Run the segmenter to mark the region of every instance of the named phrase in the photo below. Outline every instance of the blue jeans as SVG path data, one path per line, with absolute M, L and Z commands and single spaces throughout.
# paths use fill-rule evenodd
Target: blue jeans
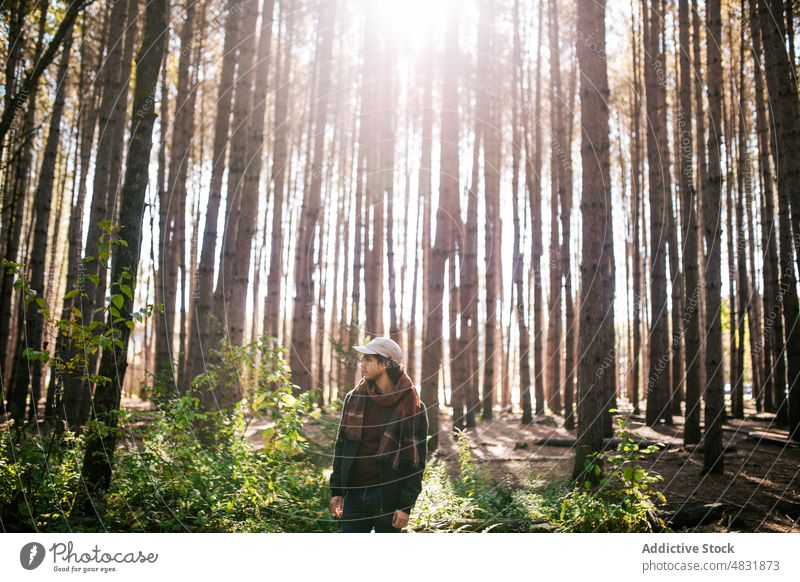
M 394 511 L 381 512 L 381 497 L 380 486 L 373 486 L 351 490 L 345 494 L 343 502 L 343 510 L 341 521 L 343 533 L 370 533 L 374 526 L 375 533 L 402 533 L 401 529 L 392 526 Z

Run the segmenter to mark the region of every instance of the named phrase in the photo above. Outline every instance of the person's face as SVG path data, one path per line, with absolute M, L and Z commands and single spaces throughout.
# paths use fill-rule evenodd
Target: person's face
M 376 357 L 368 354 L 363 356 L 361 360 L 361 367 L 364 377 L 369 381 L 373 381 L 380 377 L 385 371 L 385 365 L 380 363 Z

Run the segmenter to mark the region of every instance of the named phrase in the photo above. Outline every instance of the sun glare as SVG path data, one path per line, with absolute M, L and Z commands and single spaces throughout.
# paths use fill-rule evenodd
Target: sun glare
M 399 36 L 410 37 L 414 39 L 421 39 L 426 37 L 432 29 L 437 29 L 445 25 L 447 0 L 367 0 L 375 3 L 379 15 L 394 31 Z

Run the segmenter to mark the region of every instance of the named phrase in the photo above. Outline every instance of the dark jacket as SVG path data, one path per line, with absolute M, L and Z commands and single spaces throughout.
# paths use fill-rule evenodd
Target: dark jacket
M 405 460 L 401 458 L 398 470 L 393 469 L 390 459 L 382 459 L 380 464 L 381 488 L 381 510 L 386 513 L 399 509 L 409 514 L 421 491 L 423 474 L 426 460 L 428 421 L 425 405 L 420 401 L 421 409 L 417 414 L 416 425 L 420 463 L 418 467 L 413 467 Z M 331 496 L 343 496 L 349 490 L 351 468 L 361 441 L 347 439 L 344 434 L 340 418 L 336 441 L 332 473 L 330 477 Z M 383 425 L 387 426 L 396 406 L 389 406 L 383 410 Z M 344 412 L 355 389 L 345 395 L 342 412 Z

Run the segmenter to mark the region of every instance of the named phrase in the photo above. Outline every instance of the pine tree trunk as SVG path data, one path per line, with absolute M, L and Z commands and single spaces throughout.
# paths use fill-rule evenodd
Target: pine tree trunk
M 121 232 L 128 245 L 115 247 L 112 259 L 111 293 L 122 295 L 124 301 L 119 313 L 126 319 L 130 318 L 136 286 L 136 274 L 139 263 L 143 213 L 155 113 L 151 100 L 157 83 L 168 22 L 166 0 L 152 0 L 146 7 L 143 39 L 137 62 L 131 129 L 126 171 L 120 206 Z M 92 497 L 107 490 L 111 479 L 116 439 L 116 430 L 122 387 L 127 366 L 127 351 L 130 332 L 127 326 L 121 325 L 118 330 L 122 345 L 103 352 L 100 364 L 100 374 L 111 378 L 111 382 L 97 385 L 94 398 L 94 419 L 112 430 L 88 433 L 82 475 L 87 487 L 88 499 L 78 505 L 87 514 L 94 514 Z M 123 274 L 127 274 L 127 283 L 133 291 L 128 295 L 121 292 L 119 285 Z M 107 324 L 110 329 L 113 325 L 110 318 Z
M 364 278 L 365 296 L 365 334 L 370 337 L 382 336 L 384 332 L 383 328 L 384 232 L 383 210 L 384 206 L 383 175 L 384 169 L 381 165 L 382 149 L 379 143 L 382 128 L 381 117 L 381 88 L 386 81 L 382 76 L 388 73 L 380 70 L 382 63 L 379 57 L 382 49 L 380 34 L 381 22 L 377 6 L 373 3 L 367 3 L 363 73 L 362 122 L 366 127 L 367 148 L 364 154 L 366 167 L 365 175 L 366 213 L 365 221 L 367 228 L 364 248 L 365 260 Z
M 696 123 L 697 165 L 696 179 L 697 187 L 697 196 L 696 200 L 698 232 L 697 233 L 699 262 L 704 266 L 707 256 L 704 246 L 705 220 L 704 216 L 705 190 L 707 179 L 708 169 L 706 148 L 707 142 L 705 127 L 706 114 L 704 109 L 703 96 L 705 89 L 703 74 L 701 44 L 701 33 L 706 31 L 701 28 L 701 18 L 697 0 L 692 0 L 692 34 L 694 101 L 693 117 Z M 706 387 L 706 360 L 707 350 L 704 342 L 699 354 L 699 371 L 700 383 L 701 387 Z M 705 331 L 707 323 L 707 307 L 705 299 L 705 293 L 701 293 L 702 299 L 698 301 L 699 329 Z M 706 288 L 706 272 L 703 268 L 698 270 L 698 283 L 701 290 Z M 702 42 L 706 42 L 705 36 Z
M 551 88 L 550 98 L 551 121 L 551 188 L 550 221 L 551 236 L 549 258 L 550 289 L 548 307 L 548 318 L 547 355 L 549 367 L 548 374 L 548 406 L 556 414 L 561 414 L 561 338 L 562 316 L 561 298 L 562 288 L 560 227 L 559 220 L 559 203 L 564 197 L 563 191 L 565 178 L 564 173 L 564 161 L 567 157 L 565 134 L 563 126 L 563 99 L 561 86 L 558 11 L 556 0 L 550 0 L 549 9 L 550 80 Z
M 178 105 L 175 111 L 166 188 L 159 197 L 160 207 L 160 263 L 157 278 L 157 287 L 161 289 L 164 306 L 163 315 L 156 315 L 156 320 L 161 320 L 156 337 L 156 374 L 166 373 L 164 381 L 176 389 L 175 363 L 178 359 L 174 349 L 174 333 L 176 329 L 176 306 L 178 294 L 178 279 L 180 260 L 185 250 L 185 219 L 187 194 L 186 183 L 191 162 L 188 152 L 194 132 L 194 115 L 195 91 L 191 86 L 190 70 L 193 53 L 195 9 L 196 3 L 187 2 L 180 36 L 181 48 L 178 66 L 178 79 L 176 101 Z M 185 309 L 183 298 L 181 298 L 181 309 Z
M 469 346 L 465 340 L 467 331 L 465 321 L 463 301 L 470 301 L 464 292 L 465 280 L 456 278 L 456 261 L 460 270 L 464 271 L 464 225 L 461 220 L 460 188 L 458 176 L 460 163 L 458 145 L 460 139 L 458 109 L 458 84 L 446 81 L 442 88 L 442 142 L 441 159 L 442 179 L 448 182 L 441 186 L 442 197 L 446 192 L 449 213 L 448 224 L 440 226 L 448 229 L 448 280 L 450 285 L 449 314 L 450 335 L 449 339 L 450 357 L 451 404 L 453 408 L 453 428 L 465 428 L 469 365 L 468 354 Z M 459 14 L 456 2 L 451 2 L 449 7 L 446 43 L 442 63 L 445 71 L 457 70 L 458 65 L 458 22 Z
M 525 208 L 525 198 L 520 196 L 519 177 L 522 149 L 520 130 L 519 107 L 522 86 L 521 79 L 523 67 L 521 49 L 519 7 L 519 0 L 514 0 L 513 21 L 514 35 L 513 39 L 512 110 L 512 188 L 514 239 L 513 271 L 514 293 L 517 302 L 515 307 L 519 338 L 520 399 L 521 403 L 523 425 L 532 422 L 530 368 L 530 356 L 529 352 L 530 342 L 525 309 L 525 296 L 523 282 L 523 269 L 524 257 L 521 245 L 520 204 Z
M 32 218 L 27 222 L 28 207 L 35 205 L 34 200 L 26 204 L 31 180 L 30 173 L 33 151 L 33 140 L 28 138 L 35 130 L 37 103 L 37 95 L 33 95 L 19 134 L 20 139 L 12 140 L 11 148 L 16 146 L 16 150 L 9 158 L 9 164 L 14 161 L 11 194 L 14 218 L 7 241 L 7 260 L 28 265 L 29 248 L 26 243 L 31 237 L 22 230 L 23 224 L 31 227 Z M 13 291 L 12 279 L 4 282 L 4 289 L 9 297 L 4 300 L 3 313 L 0 323 L 2 340 L 0 342 L 9 352 L 3 351 L 3 358 L 13 353 L 15 357 L 10 370 L 10 378 L 2 377 L 3 386 L 10 386 L 7 392 L 8 406 L 12 417 L 19 426 L 25 419 L 27 392 L 22 386 L 23 380 L 16 380 L 27 373 L 19 367 L 28 365 L 20 360 L 21 350 L 25 350 L 25 317 L 26 305 L 20 296 L 12 313 L 11 296 Z M 38 33 L 33 56 L 34 63 L 39 60 L 42 53 L 49 4 L 46 0 L 39 7 Z M 8 343 L 11 338 L 5 337 L 16 323 L 16 341 L 12 344 Z M 5 276 L 10 277 L 9 272 L 5 270 Z M 12 136 L 17 139 L 16 130 Z M 31 410 L 37 405 L 33 402 Z M 17 316 L 12 319 L 13 312 Z
M 737 358 L 739 365 L 739 374 L 732 389 L 734 407 L 732 413 L 735 418 L 744 419 L 744 351 L 745 315 L 752 324 L 752 290 L 749 282 L 746 261 L 746 227 L 744 220 L 745 175 L 747 160 L 746 130 L 744 109 L 746 102 L 744 76 L 744 17 L 744 2 L 742 2 L 741 29 L 739 46 L 738 81 L 738 103 L 731 108 L 738 120 L 737 161 L 737 192 L 735 209 L 737 226 L 736 231 L 737 266 L 738 315 L 737 328 L 739 341 Z M 757 378 L 757 359 L 752 357 L 751 364 L 753 379 Z M 751 344 L 755 339 L 751 332 L 750 336 Z
M 314 299 L 314 284 L 313 273 L 317 266 L 311 264 L 313 235 L 320 215 L 321 203 L 320 199 L 323 175 L 324 141 L 330 91 L 330 67 L 324 66 L 331 61 L 334 20 L 337 3 L 333 0 L 320 5 L 316 60 L 318 67 L 316 97 L 314 101 L 314 144 L 310 183 L 305 190 L 294 258 L 296 293 L 293 306 L 292 345 L 290 361 L 293 382 L 302 392 L 312 389 L 311 366 L 312 362 L 311 337 L 311 309 Z
M 562 271 L 564 278 L 564 293 L 566 326 L 565 349 L 564 410 L 565 428 L 572 430 L 575 425 L 575 354 L 577 331 L 575 323 L 576 315 L 572 285 L 572 268 L 571 221 L 573 201 L 573 169 L 571 157 L 573 141 L 573 130 L 575 115 L 574 111 L 577 77 L 577 67 L 573 65 L 571 72 L 567 100 L 568 106 L 567 110 L 568 118 L 565 122 L 567 130 L 566 146 L 565 151 L 566 158 L 565 185 L 563 189 L 562 210 L 562 231 L 563 235 L 562 250 Z
M 643 243 L 640 229 L 642 198 L 641 125 L 641 98 L 639 38 L 635 26 L 636 19 L 633 18 L 632 49 L 633 70 L 631 134 L 631 171 L 633 250 L 632 262 L 633 296 L 632 314 L 633 340 L 632 393 L 630 397 L 634 414 L 640 414 L 639 402 L 640 386 L 640 370 L 642 354 L 641 343 L 641 314 L 643 299 L 642 262 L 641 251 Z M 635 15 L 635 7 L 632 0 L 631 9 Z
M 602 448 L 602 405 L 608 392 L 609 377 L 601 372 L 614 344 L 614 336 L 605 334 L 603 320 L 611 306 L 607 304 L 606 280 L 610 278 L 610 273 L 605 270 L 604 240 L 608 237 L 606 215 L 612 211 L 606 203 L 606 192 L 610 177 L 608 84 L 605 55 L 605 1 L 582 0 L 578 3 L 577 38 L 593 38 L 593 43 L 576 42 L 581 81 L 580 88 L 582 138 L 581 150 L 582 176 L 581 212 L 584 217 L 592 216 L 596 219 L 583 221 L 583 231 L 581 261 L 581 285 L 578 378 L 578 429 L 573 478 L 594 483 L 599 482 L 599 475 L 587 470 L 585 461 Z
M 261 15 L 258 49 L 255 62 L 252 66 L 258 73 L 247 73 L 247 87 L 254 82 L 251 99 L 252 109 L 245 132 L 248 136 L 246 166 L 240 204 L 239 223 L 236 229 L 236 239 L 233 269 L 232 292 L 233 300 L 230 306 L 230 338 L 233 345 L 240 345 L 244 338 L 245 310 L 252 245 L 255 236 L 262 162 L 267 93 L 269 88 L 269 76 L 274 4 L 274 0 L 263 0 Z
M 698 272 L 698 253 L 696 195 L 694 184 L 694 151 L 692 133 L 692 118 L 691 83 L 692 65 L 689 58 L 689 11 L 688 0 L 679 0 L 679 24 L 680 66 L 678 122 L 680 149 L 677 153 L 681 202 L 681 219 L 683 248 L 684 287 L 685 375 L 684 444 L 696 444 L 700 442 L 700 398 L 701 390 L 699 370 L 700 364 L 700 338 L 698 304 L 701 300 Z
M 190 324 L 187 372 L 187 377 L 190 381 L 204 371 L 204 360 L 212 349 L 217 349 L 214 339 L 219 337 L 221 322 L 215 319 L 213 312 L 214 268 L 217 239 L 217 225 L 221 200 L 222 181 L 225 170 L 229 136 L 234 77 L 237 64 L 237 47 L 239 43 L 240 16 L 243 4 L 243 0 L 228 0 L 224 31 L 223 57 L 216 102 L 216 113 L 212 151 L 212 167 L 208 202 L 198 269 L 198 287 L 194 313 Z M 215 406 L 212 395 L 203 389 L 198 395 L 203 409 L 210 410 Z
M 463 259 L 460 286 L 461 290 L 462 326 L 464 333 L 462 344 L 464 348 L 466 372 L 466 413 L 465 424 L 467 429 L 474 428 L 476 424 L 476 415 L 479 411 L 480 400 L 479 396 L 478 357 L 478 254 L 478 219 L 477 215 L 480 149 L 481 143 L 481 123 L 476 118 L 470 183 L 467 193 L 468 198 L 465 246 L 462 255 Z
M 101 231 L 100 225 L 104 221 L 113 219 L 112 209 L 114 184 L 110 184 L 109 178 L 113 172 L 116 137 L 118 136 L 117 125 L 124 125 L 126 110 L 128 87 L 125 71 L 123 38 L 125 32 L 127 9 L 132 2 L 120 0 L 112 5 L 110 17 L 108 51 L 100 72 L 105 71 L 99 83 L 102 88 L 102 96 L 98 116 L 99 133 L 92 192 L 92 204 L 84 257 L 94 257 L 94 261 L 88 263 L 88 274 L 99 276 L 99 285 L 87 280 L 86 291 L 88 298 L 82 305 L 81 325 L 89 325 L 93 309 L 102 308 L 105 302 L 106 273 L 100 270 L 98 254 Z
M 499 285 L 497 273 L 498 258 L 500 254 L 499 242 L 499 192 L 500 182 L 499 169 L 501 157 L 500 152 L 500 122 L 496 100 L 491 97 L 493 92 L 484 88 L 479 92 L 480 104 L 478 108 L 478 114 L 483 124 L 481 131 L 484 148 L 484 174 L 486 209 L 485 240 L 486 280 L 486 308 L 484 366 L 483 372 L 484 384 L 482 399 L 482 416 L 484 420 L 492 419 L 496 382 L 496 364 L 498 360 L 497 337 L 497 297 Z M 484 87 L 492 87 L 495 80 L 492 70 L 495 64 L 492 60 L 493 50 L 494 4 L 493 0 L 483 0 L 480 6 L 479 29 L 479 61 L 478 68 Z
M 759 17 L 765 57 L 765 68 L 769 101 L 773 106 L 772 128 L 774 133 L 774 156 L 777 169 L 778 188 L 781 271 L 780 285 L 786 336 L 788 406 L 783 405 L 784 392 L 778 386 L 778 419 L 788 421 L 791 439 L 800 440 L 800 333 L 798 299 L 793 265 L 800 262 L 797 239 L 790 234 L 800 232 L 800 162 L 790 152 L 800 151 L 800 128 L 797 121 L 800 117 L 800 104 L 792 65 L 784 43 L 785 33 L 782 18 L 776 24 L 773 14 L 781 14 L 782 4 L 780 0 L 759 0 Z
M 45 268 L 44 259 L 47 253 L 48 233 L 56 164 L 61 135 L 60 127 L 64 106 L 73 30 L 71 26 L 64 40 L 63 51 L 57 74 L 57 86 L 52 109 L 39 180 L 33 201 L 34 222 L 29 265 L 30 273 L 29 287 L 37 293 L 37 298 L 24 303 L 24 336 L 18 341 L 14 366 L 12 384 L 15 393 L 19 398 L 17 405 L 21 405 L 21 414 L 24 410 L 24 398 L 30 395 L 30 401 L 28 405 L 28 417 L 30 421 L 36 421 L 37 413 L 37 404 L 41 395 L 42 370 L 43 366 L 41 359 L 35 358 L 31 359 L 25 355 L 26 349 L 48 352 L 47 344 L 43 346 L 44 318 L 39 301 L 45 299 Z M 56 282 L 47 282 L 52 286 Z
M 436 235 L 431 255 L 430 288 L 430 310 L 426 315 L 429 321 L 425 328 L 422 357 L 422 380 L 421 397 L 428 409 L 429 435 L 429 450 L 436 450 L 438 446 L 438 432 L 439 397 L 438 384 L 439 372 L 442 367 L 442 332 L 445 262 L 449 257 L 452 262 L 455 253 L 451 253 L 452 245 L 452 230 L 449 225 L 450 216 L 454 216 L 458 208 L 457 198 L 460 194 L 459 177 L 459 161 L 458 100 L 457 85 L 444 75 L 442 86 L 443 93 L 441 146 L 440 151 L 440 182 L 439 203 L 436 216 Z M 448 1 L 446 41 L 443 57 L 443 71 L 452 71 L 457 64 L 458 44 L 458 23 L 459 15 L 458 4 L 453 0 Z M 460 389 L 457 396 L 460 400 Z
M 290 94 L 291 56 L 289 48 L 292 44 L 294 36 L 292 0 L 281 3 L 281 14 L 286 16 L 286 46 L 277 66 L 274 122 L 275 134 L 272 152 L 271 180 L 273 191 L 273 209 L 270 266 L 267 287 L 267 299 L 265 303 L 264 332 L 275 337 L 279 336 L 279 319 L 281 300 L 281 286 L 283 274 L 284 228 L 284 203 L 286 196 L 286 171 L 288 152 L 288 131 L 290 126 L 287 120 L 288 105 Z
M 544 414 L 544 358 L 542 342 L 543 332 L 543 295 L 541 274 L 542 266 L 542 186 L 541 182 L 542 168 L 542 124 L 539 118 L 535 124 L 530 118 L 530 108 L 526 106 L 523 110 L 523 123 L 526 147 L 525 168 L 525 177 L 531 211 L 531 222 L 532 226 L 531 249 L 532 256 L 531 269 L 533 276 L 533 320 L 534 352 L 534 410 L 537 415 Z M 542 58 L 541 53 L 543 26 L 542 4 L 539 4 L 538 19 L 536 74 L 536 90 L 534 100 L 534 109 L 537 113 L 541 111 L 541 70 Z M 529 74 L 528 79 L 529 102 L 533 83 Z M 535 126 L 534 136 L 530 135 L 531 125 Z
M 722 429 L 725 411 L 724 402 L 722 366 L 722 334 L 720 317 L 721 291 L 721 216 L 720 203 L 722 195 L 721 152 L 722 116 L 721 104 L 722 71 L 720 50 L 721 34 L 721 9 L 719 0 L 711 0 L 707 5 L 706 26 L 708 40 L 706 44 L 708 68 L 709 133 L 708 142 L 708 170 L 703 207 L 706 245 L 708 249 L 706 261 L 706 323 L 705 327 L 706 345 L 706 387 L 704 395 L 705 407 L 704 417 L 705 431 L 703 438 L 704 452 L 704 473 L 720 473 L 724 472 Z

